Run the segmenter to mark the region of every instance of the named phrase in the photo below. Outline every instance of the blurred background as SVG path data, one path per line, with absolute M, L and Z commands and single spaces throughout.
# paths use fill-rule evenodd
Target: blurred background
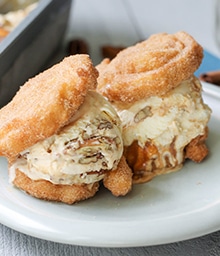
M 184 0 L 180 1 L 172 0 L 113 0 L 83 0 L 84 4 L 82 5 L 80 0 L 74 0 L 72 7 L 67 37 L 70 38 L 82 38 L 88 41 L 91 55 L 95 63 L 99 62 L 101 58 L 100 51 L 100 46 L 108 44 L 119 46 L 127 46 L 147 38 L 150 34 L 162 32 L 174 33 L 180 30 L 184 30 L 189 33 L 210 53 L 220 57 L 220 52 L 216 40 L 216 33 L 220 33 L 220 29 L 216 32 L 216 20 L 217 4 L 220 0 Z

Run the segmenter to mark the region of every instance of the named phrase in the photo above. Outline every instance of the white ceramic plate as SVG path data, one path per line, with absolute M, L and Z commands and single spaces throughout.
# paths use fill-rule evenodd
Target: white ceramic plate
M 167 175 L 163 175 L 146 184 L 134 186 L 133 191 L 127 196 L 123 198 L 114 198 L 108 190 L 103 189 L 93 198 L 75 205 L 68 205 L 43 201 L 34 198 L 13 187 L 8 183 L 7 164 L 4 158 L 0 158 L 0 223 L 26 234 L 40 238 L 57 242 L 80 245 L 106 247 L 124 247 L 154 245 L 168 243 L 197 237 L 220 229 L 220 172 L 219 168 L 220 158 L 220 89 L 210 84 L 204 84 L 204 99 L 214 111 L 209 125 L 210 131 L 208 142 L 210 149 L 210 156 L 199 165 L 192 162 L 187 162 L 181 171 Z

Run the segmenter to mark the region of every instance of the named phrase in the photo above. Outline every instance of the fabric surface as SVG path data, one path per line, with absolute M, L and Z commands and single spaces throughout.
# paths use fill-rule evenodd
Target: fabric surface
M 216 232 L 202 237 L 190 240 L 164 245 L 144 247 L 134 248 L 101 248 L 77 246 L 64 244 L 60 244 L 31 237 L 21 233 L 13 230 L 5 226 L 0 224 L 0 255 L 3 256 L 59 256 L 69 256 L 73 255 L 82 256 L 140 256 L 144 255 L 148 256 L 220 256 L 220 232 Z

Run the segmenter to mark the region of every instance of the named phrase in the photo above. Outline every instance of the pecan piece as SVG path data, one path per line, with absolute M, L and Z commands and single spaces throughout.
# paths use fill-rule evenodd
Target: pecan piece
M 67 50 L 70 55 L 79 54 L 87 54 L 89 53 L 89 49 L 88 45 L 85 40 L 79 39 L 74 39 L 69 42 L 68 48 Z
M 103 45 L 101 49 L 103 58 L 107 58 L 112 59 L 122 50 L 126 47 L 124 47 L 120 46 L 116 47 L 108 45 L 105 45 L 104 47 Z

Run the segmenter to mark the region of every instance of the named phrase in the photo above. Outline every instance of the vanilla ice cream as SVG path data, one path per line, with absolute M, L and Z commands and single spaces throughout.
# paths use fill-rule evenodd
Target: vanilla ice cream
M 19 157 L 10 168 L 11 181 L 13 179 L 17 168 L 33 180 L 44 179 L 56 184 L 86 184 L 93 183 L 102 179 L 107 171 L 115 169 L 123 153 L 123 145 L 121 133 L 121 122 L 115 110 L 102 96 L 95 92 L 90 91 L 86 97 L 84 102 L 76 114 L 72 118 L 69 123 L 56 134 L 34 145 L 20 153 Z
M 205 103 L 204 105 L 201 95 L 201 85 L 198 79 L 193 77 L 183 82 L 178 86 L 162 97 L 154 96 L 139 101 L 135 103 L 124 103 L 112 102 L 119 115 L 122 122 L 124 147 L 131 150 L 135 143 L 139 146 L 135 148 L 136 151 L 140 146 L 143 149 L 147 147 L 146 151 L 148 155 L 142 156 L 143 165 L 137 167 L 137 169 L 142 168 L 146 171 L 152 172 L 152 171 L 177 170 L 181 167 L 184 160 L 184 148 L 196 136 L 204 134 L 207 124 L 210 118 L 211 110 Z M 135 165 L 131 167 L 135 170 Z M 132 151 L 128 154 L 132 155 Z M 134 155 L 137 153 L 133 151 Z

